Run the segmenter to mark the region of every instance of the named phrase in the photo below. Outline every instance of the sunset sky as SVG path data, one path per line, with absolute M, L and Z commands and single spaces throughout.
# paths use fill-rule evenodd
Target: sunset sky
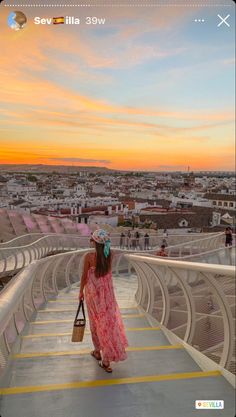
M 93 165 L 126 170 L 186 170 L 188 165 L 194 170 L 234 170 L 234 36 L 233 7 L 203 8 L 190 7 L 108 8 L 85 9 L 80 8 L 40 9 L 18 8 L 27 15 L 28 25 L 24 30 L 16 32 L 7 27 L 7 17 L 12 9 L 0 5 L 0 164 L 12 164 Z M 107 19 L 106 25 L 102 27 L 60 25 L 56 26 L 37 26 L 32 23 L 35 16 L 48 17 L 67 15 L 83 18 L 93 14 Z M 230 14 L 230 29 L 225 25 L 218 26 L 218 13 L 224 16 Z M 193 22 L 197 18 L 204 18 L 207 23 L 201 24 Z

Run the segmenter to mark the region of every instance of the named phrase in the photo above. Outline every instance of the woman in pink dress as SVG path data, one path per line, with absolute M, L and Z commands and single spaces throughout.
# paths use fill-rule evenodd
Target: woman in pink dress
M 95 253 L 89 253 L 85 255 L 83 274 L 81 279 L 79 299 L 84 299 L 84 288 L 92 338 L 95 350 L 90 353 L 95 359 L 99 361 L 99 365 L 107 372 L 113 372 L 109 362 L 118 362 L 126 359 L 127 355 L 125 349 L 128 345 L 126 336 L 118 305 L 115 297 L 112 280 L 112 254 L 110 250 L 110 238 L 106 231 L 99 229 L 92 233 L 91 240 L 95 247 Z

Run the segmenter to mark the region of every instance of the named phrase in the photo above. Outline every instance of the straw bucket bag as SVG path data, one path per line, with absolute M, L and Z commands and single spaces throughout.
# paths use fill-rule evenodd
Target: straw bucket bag
M 86 319 L 85 315 L 84 306 L 83 300 L 81 300 L 79 304 L 77 312 L 75 317 L 71 341 L 74 342 L 82 342 L 83 340 L 86 323 Z M 80 308 L 82 310 L 83 318 L 79 319 L 78 317 L 80 312 Z

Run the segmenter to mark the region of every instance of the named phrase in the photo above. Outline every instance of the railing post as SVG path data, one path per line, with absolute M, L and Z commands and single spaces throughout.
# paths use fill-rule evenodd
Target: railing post
M 140 275 L 144 280 L 146 285 L 147 291 L 148 300 L 146 310 L 151 316 L 153 311 L 154 305 L 154 288 L 153 283 L 150 278 L 151 277 L 147 277 L 147 267 L 146 263 L 143 263 L 143 266 L 140 265 L 140 263 L 136 263 L 136 271 L 137 269 Z M 143 301 L 144 302 L 145 300 L 145 296 Z
M 70 287 L 72 283 L 71 284 L 70 277 L 70 272 L 71 264 L 74 260 L 76 258 L 77 254 L 72 254 L 68 262 L 67 263 L 65 274 L 66 274 L 66 282 L 68 287 Z
M 141 299 L 137 300 L 138 304 L 145 308 L 145 304 L 146 294 L 148 298 L 148 300 L 147 306 L 149 306 L 150 298 L 150 288 L 147 284 L 147 280 L 143 271 L 139 266 L 140 265 L 136 262 L 132 262 L 132 264 L 136 272 L 139 279 L 140 289 L 140 298 Z
M 138 305 L 142 305 L 143 293 L 143 284 L 142 279 L 141 277 L 138 269 L 136 269 L 136 262 L 130 261 L 130 262 L 134 269 L 136 273 L 138 282 L 138 288 L 136 293 L 135 296 L 136 301 Z
M 165 281 L 165 276 L 163 272 L 160 268 L 155 268 L 151 265 L 146 264 L 148 268 L 153 274 L 155 279 L 159 285 L 161 290 L 162 295 L 163 307 L 162 317 L 160 321 L 161 325 L 167 326 L 168 320 L 169 322 L 170 312 L 170 299 L 169 295 L 168 288 Z
M 190 286 L 188 285 L 179 273 L 178 273 L 172 268 L 168 266 L 167 268 L 169 269 L 179 282 L 185 297 L 186 301 L 187 310 L 188 314 L 187 319 L 187 326 L 184 338 L 184 341 L 190 344 L 191 344 L 195 332 L 196 322 L 196 317 L 194 299 L 192 295 Z
M 223 321 L 224 327 L 224 339 L 223 350 L 220 362 L 221 367 L 228 367 L 232 358 L 234 348 L 235 332 L 234 320 L 226 297 L 222 289 L 218 283 L 216 278 L 213 277 L 212 274 L 209 274 L 201 272 L 201 274 L 210 285 L 210 286 L 217 298 L 222 314 Z
M 45 274 L 47 270 L 48 266 L 48 262 L 46 261 L 43 265 L 41 269 L 39 274 L 40 276 L 40 287 L 41 293 L 45 301 L 47 301 L 47 298 L 44 286 Z

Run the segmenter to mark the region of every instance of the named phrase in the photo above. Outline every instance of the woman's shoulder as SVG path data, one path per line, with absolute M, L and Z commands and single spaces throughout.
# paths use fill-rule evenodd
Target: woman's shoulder
M 88 252 L 85 256 L 84 261 L 88 263 L 93 263 L 95 257 L 95 253 L 93 252 Z
M 84 258 L 84 268 L 87 272 L 88 270 L 89 272 L 90 268 L 94 268 L 96 265 L 95 253 L 94 252 L 90 252 L 86 254 Z

